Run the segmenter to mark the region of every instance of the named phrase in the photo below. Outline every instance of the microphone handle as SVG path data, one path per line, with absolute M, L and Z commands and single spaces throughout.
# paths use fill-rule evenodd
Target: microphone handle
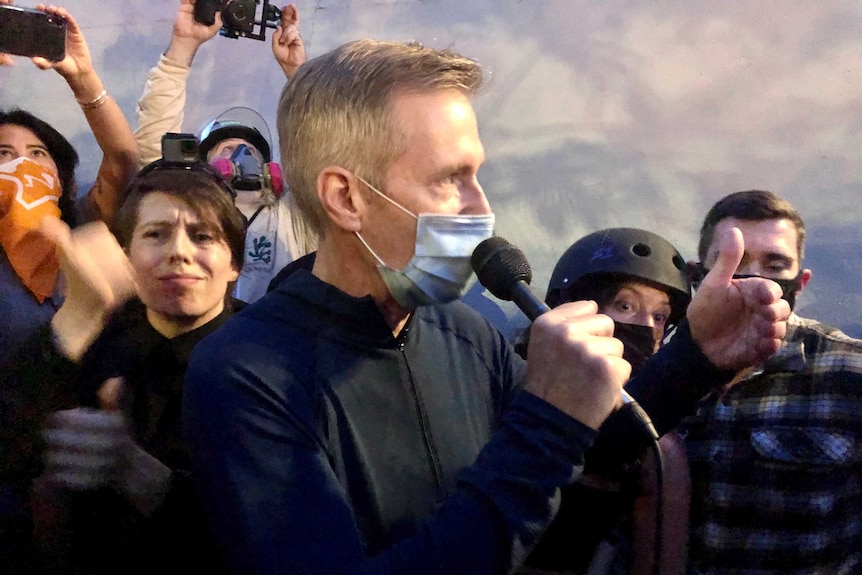
M 633 416 L 642 423 L 643 427 L 653 441 L 658 441 L 659 435 L 650 418 L 643 408 L 622 388 L 621 393 L 623 404 L 622 409 L 629 409 Z
M 529 285 L 524 280 L 519 280 L 511 285 L 509 294 L 512 300 L 531 322 L 535 321 L 538 317 L 551 310 L 546 304 L 534 294 Z

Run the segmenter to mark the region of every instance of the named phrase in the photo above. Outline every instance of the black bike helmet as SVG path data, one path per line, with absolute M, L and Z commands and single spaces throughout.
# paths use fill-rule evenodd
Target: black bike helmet
M 632 228 L 611 228 L 592 233 L 572 244 L 560 258 L 553 271 L 546 296 L 546 302 L 551 308 L 565 302 L 583 299 L 594 299 L 598 290 L 609 281 L 618 280 L 622 281 L 633 280 L 646 283 L 668 292 L 672 311 L 669 323 L 674 324 L 685 314 L 685 310 L 691 299 L 691 287 L 686 271 L 686 263 L 678 251 L 665 239 L 648 231 Z
M 200 140 L 199 151 L 202 161 L 207 161 L 207 157 L 210 151 L 221 141 L 232 138 L 240 138 L 245 140 L 255 147 L 263 158 L 264 162 L 268 163 L 272 161 L 268 127 L 262 117 L 255 111 L 245 107 L 235 107 L 227 110 L 209 122 L 200 131 L 197 138 Z

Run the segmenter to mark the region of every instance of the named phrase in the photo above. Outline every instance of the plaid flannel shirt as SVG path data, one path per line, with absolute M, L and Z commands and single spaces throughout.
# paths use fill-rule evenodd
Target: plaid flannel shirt
M 686 440 L 693 481 L 689 572 L 694 573 L 776 573 L 837 574 L 862 572 L 862 342 L 817 322 L 792 315 L 782 348 L 761 367 L 727 389 L 714 391 L 701 400 L 695 415 L 685 420 L 679 428 Z

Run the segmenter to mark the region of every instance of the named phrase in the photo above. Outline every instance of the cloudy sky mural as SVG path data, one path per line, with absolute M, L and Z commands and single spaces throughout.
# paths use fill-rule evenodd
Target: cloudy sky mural
M 357 37 L 420 41 L 435 47 L 450 47 L 483 63 L 489 82 L 475 105 L 489 159 L 480 177 L 498 217 L 498 232 L 523 248 L 533 264 L 536 290 L 543 294 L 555 260 L 571 242 L 588 232 L 611 226 L 643 227 L 669 238 L 687 258 L 695 258 L 698 225 L 709 206 L 726 193 L 751 188 L 770 189 L 787 197 L 799 208 L 810 229 L 806 263 L 815 273 L 798 309 L 862 337 L 862 289 L 860 285 L 862 149 L 862 4 L 848 0 L 782 2 L 763 0 L 724 2 L 688 1 L 643 2 L 558 0 L 300 0 L 301 28 L 311 57 Z M 81 23 L 104 82 L 134 125 L 136 104 L 149 69 L 167 46 L 178 0 L 70 0 L 65 4 Z M 193 132 L 231 105 L 246 105 L 261 111 L 274 133 L 275 105 L 283 80 L 266 42 L 216 37 L 199 51 L 190 80 L 185 129 Z M 20 58 L 13 69 L 0 69 L 0 107 L 22 106 L 52 123 L 71 139 L 83 157 L 78 179 L 91 182 L 99 162 L 98 149 L 71 94 L 56 73 L 39 71 Z

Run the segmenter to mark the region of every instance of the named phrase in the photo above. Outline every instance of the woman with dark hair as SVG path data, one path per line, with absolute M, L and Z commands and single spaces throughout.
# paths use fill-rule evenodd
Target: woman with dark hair
M 56 70 L 67 82 L 83 112 L 103 153 L 102 161 L 93 185 L 87 194 L 76 197 L 75 169 L 78 163 L 78 155 L 66 138 L 50 125 L 29 112 L 20 109 L 0 110 L 0 360 L 9 354 L 17 345 L 50 320 L 63 301 L 58 284 L 58 263 L 52 246 L 34 232 L 43 216 L 61 217 L 71 226 L 95 220 L 112 222 L 122 202 L 124 189 L 136 172 L 140 154 L 132 132 L 120 108 L 110 96 L 93 68 L 87 44 L 75 19 L 65 9 L 40 5 L 36 7 L 67 20 L 66 57 L 57 63 L 40 58 L 32 58 L 39 68 Z M 0 54 L 0 68 L 13 63 L 10 55 Z M 0 0 L 0 4 L 11 4 L 11 0 Z
M 47 123 L 28 112 L 20 109 L 14 109 L 0 112 L 0 162 L 4 163 L 22 156 L 11 142 L 14 130 L 28 131 L 37 139 L 28 147 L 32 150 L 30 156 L 38 163 L 48 166 L 53 162 L 61 190 L 68 190 L 73 193 L 63 193 L 58 201 L 62 218 L 71 225 L 75 224 L 72 198 L 76 189 L 75 172 L 79 159 L 77 152 L 64 136 Z M 38 149 L 40 142 L 45 150 Z
M 37 474 L 32 504 L 41 567 L 52 573 L 153 572 L 171 567 L 177 554 L 195 557 L 195 571 L 212 573 L 220 570 L 219 553 L 212 545 L 193 490 L 179 418 L 183 379 L 190 352 L 196 343 L 221 325 L 236 309 L 227 295 L 241 268 L 245 237 L 245 219 L 233 204 L 233 192 L 220 175 L 205 163 L 181 164 L 159 161 L 146 167 L 132 183 L 116 225 L 122 248 L 102 223 L 89 224 L 73 231 L 57 220 L 43 222 L 42 229 L 60 249 L 63 271 L 70 284 L 66 300 L 49 325 L 27 342 L 26 350 L 0 371 L 0 454 L 6 474 L 26 493 Z M 44 470 L 40 469 L 40 431 L 48 413 L 65 409 L 48 417 Z

